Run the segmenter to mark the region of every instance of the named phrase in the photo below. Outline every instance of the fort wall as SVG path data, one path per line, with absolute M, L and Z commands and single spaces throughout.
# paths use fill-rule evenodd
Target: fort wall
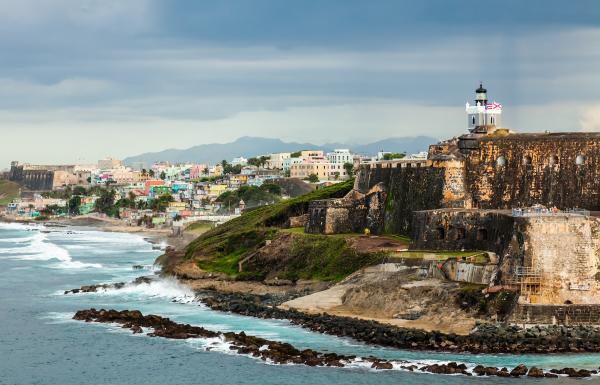
M 514 219 L 509 212 L 490 210 L 437 209 L 439 210 L 418 211 L 414 215 L 411 237 L 412 241 L 411 248 L 426 250 L 486 250 L 501 253 L 506 250 L 513 236 Z
M 488 209 L 509 209 L 513 207 L 525 207 L 537 204 L 561 208 L 582 207 L 591 210 L 600 210 L 600 133 L 549 133 L 547 134 L 513 134 L 502 136 L 462 137 L 458 145 L 465 158 L 465 178 L 466 194 L 471 197 L 473 207 Z
M 524 300 L 539 304 L 585 304 L 600 303 L 600 276 L 599 267 L 600 245 L 600 218 L 577 215 L 559 215 L 557 216 L 544 216 L 528 218 L 523 232 L 524 246 L 524 258 L 523 265 L 531 268 L 538 273 L 541 278 L 541 286 L 538 294 L 534 293 Z
M 567 326 L 572 325 L 600 325 L 600 305 L 528 305 L 518 304 L 515 308 L 510 318 L 511 323 L 527 326 L 530 325 L 563 325 Z

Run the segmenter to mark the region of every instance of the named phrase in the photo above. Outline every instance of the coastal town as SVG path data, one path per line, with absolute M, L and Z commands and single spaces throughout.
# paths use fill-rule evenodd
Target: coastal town
M 600 384 L 600 46 L 600 1 L 594 0 L 529 2 L 509 0 L 494 4 L 425 0 L 214 1 L 108 0 L 2 0 L 0 47 L 0 357 L 0 385 L 314 385 L 405 385 Z
M 321 150 L 302 150 L 292 153 L 275 153 L 245 158 L 241 156 L 215 164 L 195 163 L 172 164 L 168 162 L 157 162 L 150 165 L 125 165 L 121 160 L 110 158 L 102 159 L 92 165 L 38 165 L 14 161 L 6 171 L 0 173 L 0 183 L 12 184 L 12 191 L 4 186 L 5 193 L 0 193 L 0 216 L 13 220 L 52 220 L 81 216 L 108 217 L 120 220 L 124 226 L 137 226 L 172 229 L 174 234 L 180 233 L 183 227 L 193 222 L 202 221 L 216 225 L 241 214 L 244 210 L 268 204 L 350 179 L 361 164 L 394 158 L 408 160 L 424 159 L 426 153 L 410 154 L 381 151 L 373 156 L 354 154 L 348 149 L 336 149 L 327 153 Z

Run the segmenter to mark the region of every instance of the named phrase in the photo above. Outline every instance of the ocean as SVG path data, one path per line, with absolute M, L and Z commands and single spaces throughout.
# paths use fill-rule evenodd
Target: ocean
M 299 348 L 310 348 L 321 351 L 413 361 L 419 364 L 455 361 L 464 363 L 471 367 L 477 364 L 511 368 L 520 363 L 545 368 L 570 367 L 596 369 L 600 364 L 600 354 L 570 355 L 480 355 L 415 352 L 366 345 L 356 341 L 311 332 L 281 320 L 264 320 L 213 311 L 193 301 L 195 294 L 172 279 L 160 279 L 150 283 L 93 293 L 65 295 L 63 291 L 89 284 L 131 281 L 141 275 L 154 273 L 153 261 L 161 253 L 139 235 L 102 232 L 91 229 L 0 223 L 0 385 L 48 384 L 146 385 L 157 384 L 340 384 L 498 384 L 510 382 L 533 383 L 544 381 L 555 384 L 587 383 L 600 382 L 598 377 L 585 380 L 561 379 L 520 379 L 484 378 L 413 373 L 399 370 L 379 371 L 358 365 L 345 368 L 319 368 L 296 365 L 272 365 L 257 359 L 231 353 L 225 344 L 208 340 L 173 340 L 136 335 L 117 326 L 76 321 L 70 319 L 77 310 L 92 308 L 137 309 L 146 314 L 158 314 L 175 320 L 221 331 L 244 331 L 248 334 L 288 342 Z M 133 269 L 132 265 L 143 265 L 143 270 Z

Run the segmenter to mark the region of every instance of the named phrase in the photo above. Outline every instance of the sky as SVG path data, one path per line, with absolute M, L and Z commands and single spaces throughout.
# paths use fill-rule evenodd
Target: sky
M 475 89 L 482 80 L 490 98 L 503 104 L 503 125 L 517 131 L 600 131 L 600 4 L 596 0 L 471 2 L 446 0 L 304 0 L 300 1 L 282 0 L 0 0 L 0 170 L 12 160 L 35 163 L 91 163 L 108 156 L 120 158 L 145 152 L 233 140 L 242 136 L 259 136 L 319 144 L 327 142 L 367 143 L 389 137 L 427 135 L 442 139 L 460 135 L 466 131 L 465 102 L 472 101 Z

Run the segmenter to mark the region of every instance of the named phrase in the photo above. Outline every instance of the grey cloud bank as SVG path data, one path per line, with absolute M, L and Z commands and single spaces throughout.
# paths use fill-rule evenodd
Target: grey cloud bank
M 109 155 L 120 157 L 168 148 L 184 148 L 203 143 L 226 142 L 245 135 L 274 137 L 289 141 L 332 142 L 373 141 L 390 136 L 429 135 L 442 138 L 462 133 L 465 125 L 463 107 L 480 79 L 484 81 L 492 97 L 505 104 L 504 125 L 521 130 L 600 130 L 600 74 L 600 6 L 595 2 L 506 2 L 484 5 L 442 1 L 407 2 L 393 1 L 323 1 L 289 2 L 267 1 L 194 2 L 130 1 L 39 1 L 1 1 L 0 30 L 0 131 L 2 139 L 0 169 L 13 159 L 41 162 L 85 162 Z M 25 142 L 25 147 L 10 145 Z

